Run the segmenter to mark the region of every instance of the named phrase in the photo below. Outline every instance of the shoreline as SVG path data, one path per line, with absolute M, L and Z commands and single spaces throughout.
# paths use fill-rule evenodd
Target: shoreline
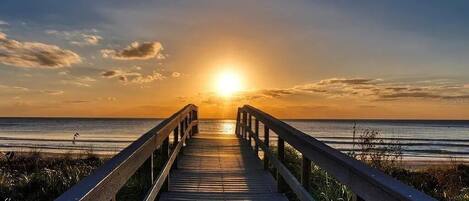
M 29 157 L 38 156 L 45 159 L 79 159 L 83 159 L 91 157 L 96 157 L 102 159 L 110 159 L 118 153 L 113 154 L 109 153 L 82 152 L 46 152 L 38 151 L 40 152 L 22 151 L 13 151 L 16 158 L 17 156 L 25 157 Z M 456 166 L 461 164 L 464 165 L 469 165 L 469 160 L 460 160 L 448 158 L 449 159 L 426 159 L 428 160 L 414 159 L 416 160 L 409 159 L 398 161 L 396 165 L 398 167 L 407 169 L 412 170 L 419 170 L 431 168 L 444 168 Z M 5 160 L 5 152 L 0 152 L 0 160 Z

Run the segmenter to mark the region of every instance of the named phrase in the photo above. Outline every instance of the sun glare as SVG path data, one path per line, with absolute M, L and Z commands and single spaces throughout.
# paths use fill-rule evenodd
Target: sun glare
M 216 89 L 218 94 L 223 97 L 229 97 L 233 95 L 234 93 L 239 92 L 242 88 L 242 80 L 240 76 L 237 72 L 227 70 L 222 72 L 218 74 L 216 82 Z

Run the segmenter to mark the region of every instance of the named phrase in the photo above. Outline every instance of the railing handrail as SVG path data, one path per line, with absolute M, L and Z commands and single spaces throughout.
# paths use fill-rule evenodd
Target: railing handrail
M 387 201 L 396 200 L 421 201 L 429 200 L 434 201 L 435 199 L 389 176 L 384 173 L 361 162 L 323 143 L 311 136 L 304 133 L 274 117 L 250 105 L 246 105 L 238 110 L 242 113 L 246 112 L 249 115 L 255 117 L 256 121 L 260 121 L 269 129 L 275 132 L 281 139 L 285 141 L 301 153 L 305 157 L 332 175 L 342 183 L 350 187 L 355 194 L 365 200 Z M 240 122 L 241 115 L 238 114 L 237 126 L 248 127 L 250 135 L 254 133 L 254 139 L 259 140 L 255 133 L 251 129 L 251 124 L 246 124 L 245 121 Z
M 153 156 L 153 152 L 167 140 L 169 141 L 169 134 L 181 125 L 185 125 L 184 136 L 191 131 L 192 127 L 197 125 L 197 105 L 189 104 L 144 134 L 96 170 L 90 175 L 82 180 L 60 196 L 55 201 L 86 200 L 114 200 L 116 194 L 126 182 L 146 160 Z M 184 138 L 182 138 L 180 143 L 183 143 Z M 150 170 L 153 171 L 153 166 Z

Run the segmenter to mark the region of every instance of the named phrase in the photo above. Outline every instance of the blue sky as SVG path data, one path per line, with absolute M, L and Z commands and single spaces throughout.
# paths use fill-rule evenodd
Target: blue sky
M 232 116 L 229 111 L 238 105 L 246 103 L 258 105 L 279 115 L 295 117 L 382 118 L 468 118 L 469 72 L 469 39 L 469 3 L 465 1 L 218 1 L 63 1 L 56 0 L 35 1 L 3 0 L 0 7 L 0 30 L 9 42 L 15 41 L 21 44 L 21 48 L 6 49 L 9 57 L 0 58 L 0 116 L 42 116 L 163 116 L 188 102 L 194 102 L 207 109 L 206 117 Z M 244 78 L 246 88 L 230 101 L 213 95 L 213 74 L 226 65 L 236 68 Z M 44 48 L 60 56 L 53 65 L 18 61 L 30 55 L 28 42 L 49 45 L 33 50 Z M 149 54 L 123 58 L 125 50 L 144 48 L 144 44 L 153 49 Z M 308 91 L 306 86 L 318 88 L 321 83 L 338 84 L 330 80 L 342 80 L 340 86 L 327 86 L 328 94 Z M 367 79 L 372 83 L 352 87 L 348 80 Z M 304 109 L 288 114 L 281 112 L 288 108 L 308 108 L 309 113 L 301 114 Z M 88 115 L 79 108 L 101 108 Z M 245 98 L 257 93 L 262 98 Z M 395 91 L 386 88 L 407 88 Z M 342 103 L 351 103 L 349 107 L 344 107 Z M 271 93 L 285 91 L 280 95 Z

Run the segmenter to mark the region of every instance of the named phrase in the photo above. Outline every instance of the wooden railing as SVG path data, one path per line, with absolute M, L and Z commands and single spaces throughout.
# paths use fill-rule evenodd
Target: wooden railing
M 247 141 L 251 145 L 254 139 L 254 148 L 255 153 L 259 153 L 259 146 L 264 152 L 264 168 L 268 169 L 270 164 L 275 168 L 279 191 L 284 191 L 287 184 L 300 200 L 313 200 L 310 191 L 311 160 L 318 166 L 330 174 L 334 176 L 337 180 L 346 185 L 356 194 L 357 200 L 376 201 L 395 201 L 399 200 L 414 201 L 425 201 L 436 200 L 429 196 L 411 187 L 406 185 L 378 170 L 350 157 L 281 121 L 266 113 L 249 105 L 246 105 L 238 109 L 236 128 L 236 134 Z M 292 174 L 284 164 L 285 158 L 285 142 L 302 154 L 302 167 L 301 182 Z M 273 131 L 277 136 L 277 154 L 274 154 L 269 146 L 269 131 Z M 264 124 L 264 142 L 259 137 L 259 123 Z M 252 124 L 254 117 L 254 128 Z
M 170 169 L 175 165 L 177 156 L 184 144 L 187 138 L 198 132 L 198 119 L 197 106 L 190 104 L 185 107 L 143 135 L 91 174 L 56 199 L 58 201 L 85 200 L 93 201 L 102 200 L 115 200 L 117 193 L 137 171 L 145 171 L 150 178 L 148 184 L 149 188 L 143 200 L 155 200 L 159 191 L 166 191 L 168 187 Z M 157 153 L 165 163 L 159 172 L 155 176 L 154 157 Z M 173 142 L 172 151 L 170 150 L 169 139 L 171 134 L 173 134 Z

